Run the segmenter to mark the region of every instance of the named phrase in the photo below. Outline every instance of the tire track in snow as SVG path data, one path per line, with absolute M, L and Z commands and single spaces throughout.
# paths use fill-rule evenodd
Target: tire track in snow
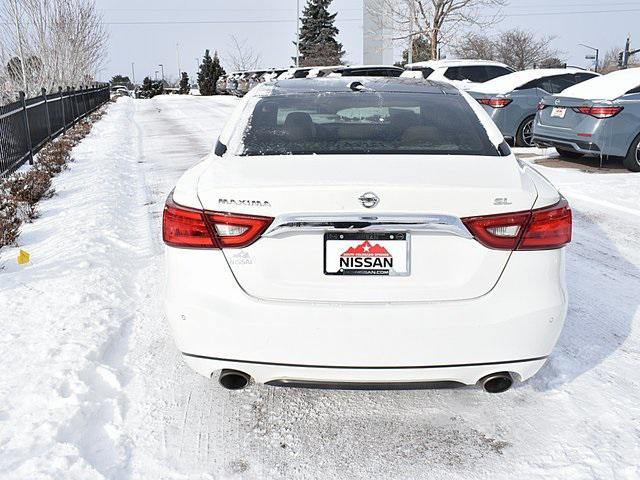
M 117 133 L 122 135 L 122 145 L 113 142 L 112 148 L 118 148 L 118 155 L 114 150 L 100 152 L 103 156 L 112 155 L 117 161 L 113 163 L 114 171 L 102 171 L 103 176 L 114 176 L 107 182 L 114 186 L 113 197 L 105 196 L 104 201 L 114 201 L 110 222 L 112 226 L 105 236 L 112 254 L 112 271 L 119 271 L 119 276 L 112 279 L 118 282 L 124 303 L 120 308 L 117 323 L 107 331 L 107 341 L 88 358 L 93 362 L 80 374 L 89 388 L 85 402 L 93 407 L 87 423 L 87 409 L 80 410 L 62 437 L 68 439 L 75 439 L 84 457 L 92 460 L 93 465 L 107 478 L 123 479 L 129 476 L 129 463 L 132 445 L 122 428 L 128 411 L 128 400 L 123 392 L 132 375 L 125 361 L 129 345 L 129 340 L 136 318 L 139 303 L 136 274 L 150 258 L 151 237 L 146 206 L 148 197 L 143 171 L 137 164 L 137 155 L 134 147 L 139 139 L 138 131 L 125 129 L 132 120 L 135 111 L 131 102 L 118 105 L 125 113 L 127 119 Z M 113 400 L 117 403 L 118 408 L 113 411 L 111 417 L 104 417 L 104 404 Z M 109 439 L 115 439 L 111 455 L 106 450 Z M 104 430 L 106 434 L 102 441 L 95 442 L 99 438 L 98 430 Z M 125 264 L 124 268 L 117 264 Z
M 149 214 L 147 224 L 153 233 L 153 258 L 139 273 L 138 284 L 141 294 L 140 315 L 131 339 L 137 349 L 128 353 L 127 362 L 135 372 L 134 380 L 125 389 L 133 407 L 129 414 L 128 431 L 138 447 L 132 459 L 133 477 L 143 477 L 152 472 L 165 478 L 176 470 L 178 476 L 198 472 L 196 465 L 206 464 L 208 470 L 214 470 L 220 445 L 211 429 L 212 418 L 216 416 L 215 409 L 205 407 L 211 404 L 210 390 L 204 387 L 210 382 L 193 374 L 182 362 L 170 336 L 161 303 L 163 278 L 162 259 L 163 245 L 160 237 L 161 213 L 166 196 L 184 170 L 198 162 L 210 151 L 215 136 L 204 136 L 193 129 L 193 119 L 203 114 L 199 103 L 185 102 L 186 112 L 180 112 L 182 103 L 176 105 L 174 99 L 164 98 L 135 103 L 136 111 L 133 122 L 139 138 L 138 161 L 145 174 L 149 197 L 147 201 Z M 219 114 L 223 119 L 228 112 L 223 109 Z

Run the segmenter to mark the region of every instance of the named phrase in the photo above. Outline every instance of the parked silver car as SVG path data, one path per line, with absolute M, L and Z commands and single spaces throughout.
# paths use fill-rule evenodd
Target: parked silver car
M 597 76 L 597 73 L 571 68 L 564 69 L 534 69 L 514 72 L 477 85 L 468 93 L 481 103 L 507 140 L 518 146 L 527 147 L 533 146 L 532 141 L 532 130 L 538 104 L 542 98 L 551 94 L 558 93 L 569 87 Z
M 226 89 L 226 93 L 236 95 L 238 94 L 239 81 L 244 72 L 233 72 L 228 75 L 227 80 Z
M 227 89 L 227 81 L 228 75 L 224 74 L 226 75 L 221 75 L 218 79 L 216 83 L 216 90 L 217 94 L 221 95 L 228 94 Z
M 539 106 L 533 129 L 533 142 L 542 146 L 553 146 L 564 156 L 579 157 L 583 155 L 599 156 L 605 159 L 612 157 L 621 157 L 625 168 L 635 172 L 640 172 L 640 67 L 618 71 L 586 81 L 565 90 L 559 95 L 544 97 Z

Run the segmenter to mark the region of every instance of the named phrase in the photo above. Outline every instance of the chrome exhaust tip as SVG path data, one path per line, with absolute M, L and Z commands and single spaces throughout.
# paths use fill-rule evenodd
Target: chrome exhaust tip
M 218 380 L 221 386 L 229 390 L 240 390 L 245 388 L 249 384 L 251 377 L 247 374 L 243 372 L 234 370 L 229 370 L 225 369 L 221 371 Z
M 513 378 L 511 374 L 507 372 L 500 372 L 492 374 L 483 377 L 479 382 L 485 392 L 490 393 L 502 393 L 510 389 L 514 382 Z

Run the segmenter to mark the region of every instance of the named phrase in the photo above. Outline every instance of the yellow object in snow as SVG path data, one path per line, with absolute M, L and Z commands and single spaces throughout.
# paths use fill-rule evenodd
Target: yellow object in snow
M 30 254 L 27 252 L 21 249 L 17 258 L 17 262 L 19 265 L 23 265 L 29 263 L 30 259 Z

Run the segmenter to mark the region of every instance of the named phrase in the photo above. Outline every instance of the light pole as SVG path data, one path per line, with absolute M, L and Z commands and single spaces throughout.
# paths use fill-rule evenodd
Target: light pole
M 180 58 L 180 54 L 179 43 L 176 43 L 177 64 L 178 70 L 178 79 L 182 78 L 181 77 L 181 73 Z
M 134 62 L 131 63 L 132 75 L 132 82 L 135 88 L 136 83 L 135 78 L 135 66 Z
M 599 49 L 583 44 L 579 44 L 579 45 L 592 50 L 595 52 L 595 70 L 596 74 L 598 72 L 599 62 Z M 584 58 L 590 59 L 590 55 Z
M 158 77 L 158 72 L 156 69 L 155 74 L 155 81 L 157 81 Z
M 413 32 L 414 25 L 415 9 L 415 4 L 412 0 L 410 3 L 410 20 L 409 43 L 407 61 L 409 64 L 413 63 L 413 45 L 414 41 Z
M 163 64 L 160 64 L 157 66 L 161 67 L 161 71 L 162 81 L 164 85 L 164 73 Z
M 300 16 L 299 12 L 300 8 L 300 2 L 301 1 L 297 0 L 296 7 L 296 67 L 299 67 L 299 63 L 300 51 L 299 47 L 300 35 Z

